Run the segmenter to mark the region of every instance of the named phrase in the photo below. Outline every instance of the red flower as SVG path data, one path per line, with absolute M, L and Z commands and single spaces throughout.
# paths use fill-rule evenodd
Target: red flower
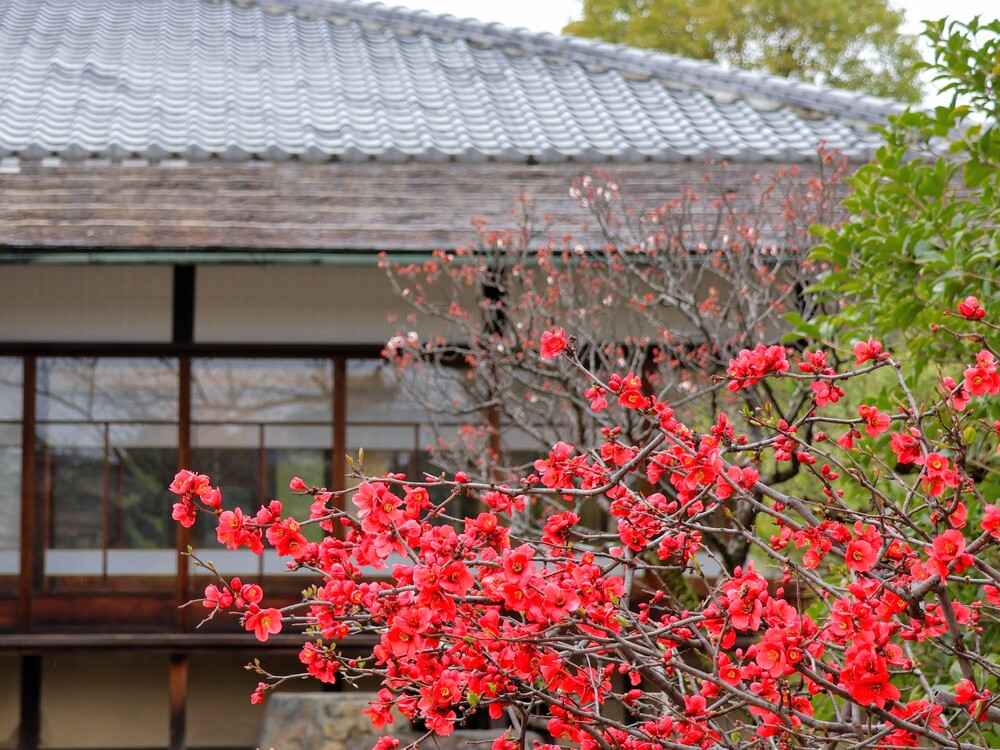
M 855 532 L 859 535 L 847 545 L 845 552 L 845 563 L 850 570 L 856 573 L 868 571 L 878 562 L 883 539 L 873 526 L 863 526 L 859 521 L 855 526 Z
M 270 636 L 282 632 L 282 615 L 280 610 L 274 608 L 260 609 L 254 606 L 247 613 L 244 619 L 244 628 L 249 632 L 253 632 L 258 641 L 266 642 Z
M 861 437 L 860 433 L 852 427 L 836 441 L 839 446 L 845 450 L 853 450 L 855 440 Z
M 259 531 L 248 526 L 248 520 L 239 507 L 231 511 L 223 511 L 218 518 L 216 533 L 218 541 L 230 549 L 237 549 L 241 547 L 246 547 L 254 553 L 260 555 L 263 551 L 263 545 L 261 535 Z
M 185 528 L 191 528 L 196 523 L 197 508 L 191 500 L 186 497 L 172 505 L 172 519 L 176 521 Z
M 1000 392 L 1000 374 L 997 367 L 997 361 L 989 351 L 983 350 L 977 354 L 975 365 L 964 370 L 963 386 L 973 396 L 995 395 Z
M 766 673 L 775 678 L 781 677 L 791 668 L 786 658 L 783 641 L 783 633 L 779 630 L 769 630 L 761 641 L 753 647 L 756 664 Z
M 932 452 L 922 459 L 924 470 L 922 476 L 922 480 L 927 491 L 932 496 L 940 496 L 946 487 L 957 488 L 961 482 L 958 472 L 951 468 L 948 459 L 938 452 Z
M 881 359 L 884 354 L 882 342 L 871 338 L 866 341 L 860 341 L 854 344 L 853 349 L 856 359 L 856 364 L 860 365 L 867 361 Z
M 939 576 L 943 579 L 949 574 L 949 568 L 954 564 L 955 572 L 960 572 L 972 564 L 972 557 L 965 552 L 965 538 L 958 529 L 949 529 L 936 537 L 933 541 L 930 559 L 936 569 Z
M 845 560 L 848 568 L 855 572 L 862 572 L 870 570 L 878 560 L 878 550 L 874 548 L 866 541 L 862 539 L 857 539 L 848 544 L 845 554 Z
M 741 672 L 739 666 L 732 661 L 729 656 L 724 653 L 720 653 L 718 660 L 718 674 L 720 679 L 731 685 L 737 685 L 742 681 Z
M 922 456 L 921 445 L 917 437 L 919 433 L 915 431 L 911 434 L 901 433 L 893 433 L 890 438 L 890 447 L 896 456 L 897 463 L 904 465 L 913 464 L 918 462 Z
M 519 584 L 534 573 L 534 564 L 532 560 L 534 551 L 530 545 L 526 544 L 504 554 L 503 561 L 503 569 L 508 582 Z
M 266 534 L 268 542 L 274 547 L 279 556 L 294 556 L 306 543 L 305 537 L 299 530 L 300 526 L 294 518 L 287 518 L 267 528 Z
M 542 541 L 547 544 L 554 546 L 561 546 L 566 544 L 566 536 L 569 530 L 580 521 L 579 517 L 574 513 L 567 511 L 550 516 L 544 526 L 542 536 Z
M 303 479 L 297 476 L 293 476 L 289 483 L 290 490 L 297 493 L 304 493 L 308 492 L 308 486 Z
M 858 414 L 865 422 L 866 428 L 865 430 L 869 437 L 876 437 L 888 430 L 891 420 L 889 415 L 881 412 L 876 407 L 869 405 L 860 405 L 858 408 Z
M 607 409 L 608 403 L 602 388 L 598 386 L 593 386 L 585 391 L 585 396 L 590 402 L 590 408 L 595 412 L 600 412 Z
M 754 350 L 744 349 L 729 363 L 728 374 L 731 379 L 727 387 L 734 392 L 755 385 L 764 377 L 769 374 L 786 372 L 789 368 L 785 348 L 779 345 L 767 346 L 760 344 Z
M 259 682 L 250 696 L 250 703 L 254 705 L 258 705 L 264 702 L 266 692 L 269 687 L 267 683 L 263 682 Z
M 179 470 L 168 488 L 171 493 L 181 496 L 189 494 L 201 494 L 210 488 L 210 478 L 206 475 L 201 475 L 186 469 Z
M 620 381 L 618 390 L 619 398 L 619 404 L 626 409 L 640 410 L 649 407 L 649 399 L 642 392 L 642 384 L 640 378 L 632 373 L 629 373 L 625 378 Z
M 896 701 L 900 696 L 900 691 L 891 683 L 887 659 L 876 651 L 874 645 L 866 641 L 862 641 L 853 645 L 846 650 L 844 657 L 845 664 L 840 673 L 840 685 L 849 691 L 853 699 L 863 706 L 876 706 L 883 709 L 887 701 Z
M 460 597 L 465 596 L 474 583 L 473 577 L 464 563 L 458 560 L 454 560 L 447 564 L 441 572 L 440 585 L 442 589 Z
M 955 685 L 955 699 L 958 704 L 965 706 L 971 716 L 978 721 L 984 721 L 987 717 L 991 692 L 985 689 L 980 692 L 971 680 L 965 678 Z
M 811 383 L 810 387 L 814 394 L 817 406 L 821 407 L 830 404 L 837 403 L 846 393 L 831 381 L 827 380 L 816 380 Z
M 261 586 L 257 584 L 249 584 L 241 586 L 238 590 L 239 592 L 239 598 L 248 605 L 259 604 L 263 597 L 263 590 Z M 234 591 L 237 586 L 233 586 Z M 234 578 L 234 581 L 239 580 Z
M 233 605 L 234 599 L 231 593 L 225 588 L 221 589 L 214 585 L 208 585 L 205 589 L 203 603 L 203 607 L 211 609 L 219 608 L 225 609 Z
M 986 314 L 986 310 L 975 296 L 970 295 L 957 304 L 957 312 L 963 317 L 969 320 L 980 320 L 984 318 Z
M 566 333 L 564 329 L 560 328 L 553 328 L 542 333 L 540 350 L 542 358 L 549 359 L 553 359 L 557 357 L 567 348 L 568 344 Z
M 705 713 L 707 705 L 706 698 L 700 694 L 684 696 L 685 710 L 685 714 L 690 717 L 696 717 Z
M 950 406 L 956 411 L 962 412 L 972 398 L 964 385 L 959 386 L 953 378 L 946 376 L 941 379 L 940 387 L 941 391 L 947 396 Z
M 1000 506 L 989 504 L 985 506 L 984 516 L 981 523 L 983 530 L 990 534 L 995 539 L 1000 540 Z

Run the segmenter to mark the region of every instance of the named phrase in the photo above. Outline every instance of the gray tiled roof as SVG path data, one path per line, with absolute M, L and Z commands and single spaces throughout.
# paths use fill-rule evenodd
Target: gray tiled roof
M 22 156 L 262 159 L 596 161 L 712 159 L 793 161 L 811 158 L 820 140 L 861 159 L 878 143 L 868 126 L 901 108 L 890 101 L 658 53 L 351 0 L 0 0 L 0 156 Z

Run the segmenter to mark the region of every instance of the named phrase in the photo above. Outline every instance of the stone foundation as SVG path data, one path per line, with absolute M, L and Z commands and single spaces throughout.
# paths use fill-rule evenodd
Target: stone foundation
M 396 714 L 394 723 L 377 733 L 363 711 L 376 694 L 363 692 L 319 693 L 279 693 L 272 694 L 267 702 L 258 742 L 259 750 L 370 750 L 380 736 L 388 735 L 399 739 L 401 749 L 421 737 L 410 725 Z M 487 750 L 493 739 L 500 734 L 500 730 L 457 730 L 449 737 L 435 737 L 430 747 L 440 750 L 457 750 L 464 747 Z

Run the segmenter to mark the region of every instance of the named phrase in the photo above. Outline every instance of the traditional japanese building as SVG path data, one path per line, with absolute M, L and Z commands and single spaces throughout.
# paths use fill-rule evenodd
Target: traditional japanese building
M 279 492 L 293 474 L 342 487 L 345 453 L 363 446 L 376 467 L 414 472 L 422 461 L 420 416 L 399 402 L 377 356 L 396 326 L 386 316 L 406 314 L 375 262 L 378 250 L 414 259 L 470 241 L 473 216 L 503 226 L 518 195 L 546 213 L 553 233 L 585 232 L 582 212 L 568 192 L 570 179 L 597 166 L 613 172 L 636 200 L 653 206 L 722 158 L 747 178 L 771 164 L 811 164 L 821 141 L 861 162 L 878 142 L 869 127 L 899 108 L 893 102 L 656 53 L 349 0 L 0 0 L 0 568 L 0 746 L 59 749 L 253 746 L 259 712 L 246 701 L 256 678 L 240 670 L 250 643 L 228 623 L 193 632 L 200 613 L 177 608 L 199 590 L 199 577 L 179 551 L 193 543 L 228 573 L 266 582 L 269 591 L 294 594 L 303 584 L 271 558 L 221 550 L 209 529 L 177 530 L 165 486 L 179 464 L 210 472 L 224 483 L 227 501 L 250 503 Z M 292 660 L 291 641 L 276 638 L 270 648 Z

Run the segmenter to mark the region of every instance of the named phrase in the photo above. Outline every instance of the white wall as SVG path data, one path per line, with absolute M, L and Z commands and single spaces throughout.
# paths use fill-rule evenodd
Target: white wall
M 161 342 L 170 340 L 172 324 L 172 271 L 171 267 L 133 266 L 104 266 L 8 265 L 0 268 L 0 341 L 34 342 L 57 341 L 136 341 Z
M 117 747 L 140 748 L 166 746 L 168 739 L 169 701 L 166 654 L 159 653 L 123 652 L 50 652 L 43 656 L 41 728 L 42 748 L 99 748 L 110 750 Z
M 201 342 L 344 343 L 383 343 L 399 329 L 406 329 L 405 318 L 413 311 L 393 291 L 384 272 L 376 267 L 302 266 L 200 266 L 196 278 L 195 340 Z M 389 315 L 395 315 L 398 322 L 389 322 Z

